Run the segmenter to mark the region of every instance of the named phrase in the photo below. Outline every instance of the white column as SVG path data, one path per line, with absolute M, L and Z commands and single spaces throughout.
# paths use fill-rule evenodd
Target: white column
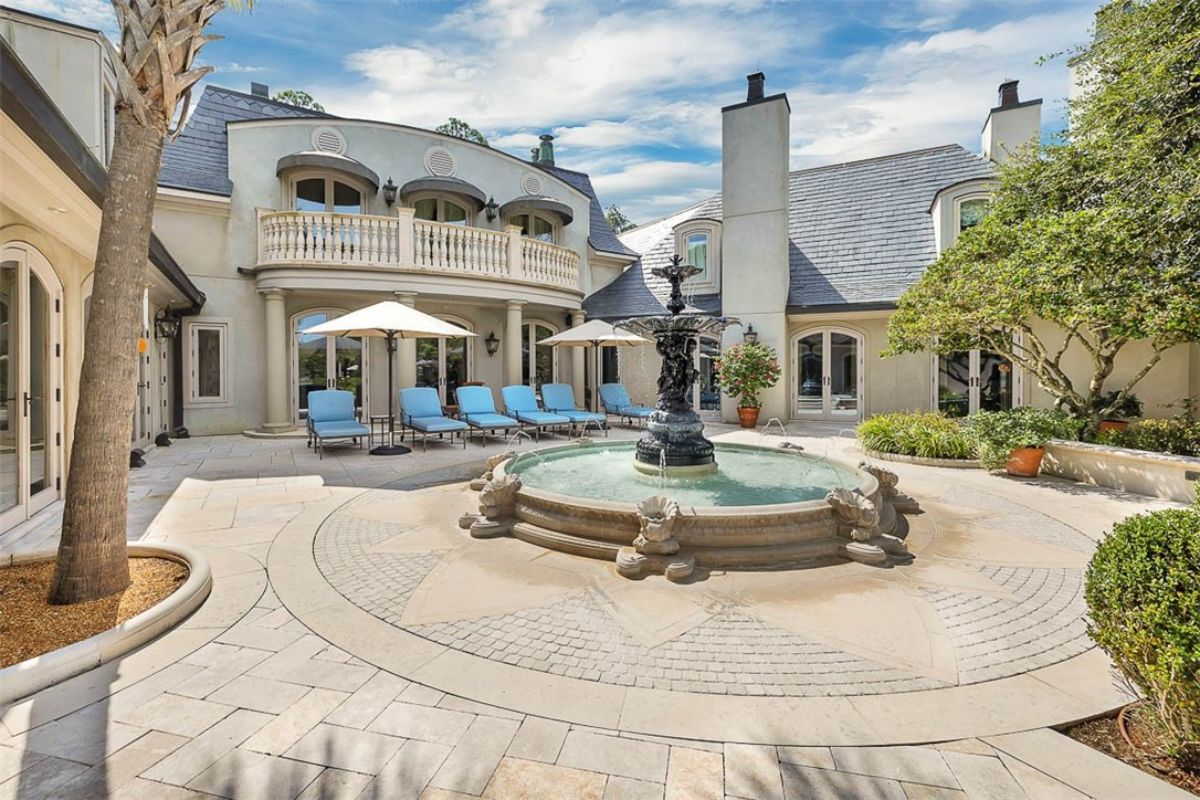
M 293 425 L 289 406 L 288 365 L 290 361 L 288 349 L 288 329 L 284 290 L 271 289 L 263 292 L 265 304 L 266 400 L 266 417 L 262 427 L 265 432 L 276 432 L 291 429 Z
M 396 356 L 397 360 L 395 390 L 416 386 L 416 339 L 398 339 Z M 411 307 L 415 307 L 417 292 L 396 292 L 395 296 L 398 302 Z M 391 397 L 388 402 L 393 406 L 397 403 L 397 397 Z
M 522 307 L 525 301 L 515 300 L 508 300 L 507 305 L 506 322 L 504 346 L 505 357 L 504 364 L 505 385 L 514 385 L 522 383 L 522 347 L 523 325 Z
M 589 348 L 577 347 L 571 347 L 572 388 L 577 403 L 581 404 L 585 403 L 585 383 L 586 357 Z M 581 310 L 572 310 L 570 314 L 571 324 L 573 328 L 583 324 L 585 319 L 585 313 Z M 592 385 L 594 395 L 598 391 L 598 382 L 594 379 Z M 587 407 L 583 404 L 578 407 Z

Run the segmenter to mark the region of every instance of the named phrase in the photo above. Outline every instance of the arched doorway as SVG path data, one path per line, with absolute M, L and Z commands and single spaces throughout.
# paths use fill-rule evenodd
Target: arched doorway
M 799 419 L 811 419 L 855 421 L 861 418 L 864 405 L 864 337 L 848 328 L 824 327 L 803 331 L 792 339 L 792 345 L 794 416 Z
M 442 404 L 455 404 L 455 390 L 471 380 L 473 360 L 473 343 L 469 337 L 451 337 L 447 338 L 420 338 L 416 340 L 416 386 L 436 388 Z M 439 314 L 440 319 L 468 330 L 474 330 L 473 324 L 462 318 Z
M 354 393 L 356 410 L 361 416 L 366 391 L 367 369 L 367 350 L 361 337 L 329 336 L 321 334 L 306 334 L 302 331 L 344 314 L 344 310 L 333 308 L 320 308 L 307 310 L 293 316 L 293 407 L 296 421 L 301 422 L 307 419 L 308 395 L 311 391 L 326 389 L 341 389 Z
M 539 320 L 528 320 L 522 327 L 522 383 L 536 389 L 546 383 L 555 383 L 558 378 L 558 351 L 554 346 L 540 344 L 541 341 L 560 332 L 558 327 L 547 322 Z
M 55 500 L 59 496 L 61 470 L 62 286 L 45 257 L 35 248 L 25 243 L 10 243 L 0 251 L 0 529 L 11 527 Z

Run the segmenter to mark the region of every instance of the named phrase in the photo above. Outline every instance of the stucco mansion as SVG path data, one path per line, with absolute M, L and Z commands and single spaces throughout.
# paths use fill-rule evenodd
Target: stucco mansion
M 980 97 L 981 152 L 936 142 L 921 150 L 797 171 L 789 170 L 791 110 L 785 94 L 768 94 L 758 73 L 749 77 L 746 101 L 723 108 L 722 194 L 618 236 L 609 227 L 589 176 L 556 162 L 551 136 L 526 158 L 426 130 L 373 120 L 341 118 L 273 101 L 264 85 L 245 92 L 206 86 L 181 136 L 165 147 L 146 277 L 141 392 L 132 447 L 146 448 L 162 432 L 279 434 L 303 427 L 309 391 L 338 386 L 355 392 L 364 415 L 386 413 L 387 357 L 382 341 L 305 335 L 318 322 L 383 299 L 398 299 L 477 333 L 472 339 L 403 340 L 394 366 L 399 386 L 433 385 L 448 404 L 461 384 L 571 383 L 579 403 L 591 403 L 595 383 L 622 380 L 638 402 L 649 403 L 658 366 L 652 346 L 604 352 L 597 377 L 583 349 L 554 349 L 540 340 L 585 321 L 662 313 L 668 287 L 649 272 L 676 254 L 704 270 L 687 287 L 692 307 L 741 319 L 720 341 L 701 341 L 695 402 L 710 415 L 734 419 L 734 408 L 712 383 L 711 357 L 750 332 L 780 352 L 784 378 L 765 398 L 763 418 L 857 421 L 876 412 L 936 407 L 959 416 L 977 409 L 1048 403 L 1048 397 L 1016 368 L 990 352 L 881 358 L 889 315 L 903 292 L 957 235 L 985 214 L 996 162 L 1040 132 L 1041 100 L 1020 100 L 1016 81 L 1004 83 L 994 104 Z M 21 12 L 0 10 L 3 93 L 3 176 L 0 217 L 4 423 L 0 432 L 0 529 L 16 523 L 59 495 L 70 441 L 91 271 L 114 121 L 115 80 L 100 33 Z M 1150 416 L 1167 415 L 1166 404 L 1200 393 L 1200 346 L 1170 350 L 1137 390 Z M 1136 371 L 1147 350 L 1133 345 L 1121 354 L 1114 381 Z

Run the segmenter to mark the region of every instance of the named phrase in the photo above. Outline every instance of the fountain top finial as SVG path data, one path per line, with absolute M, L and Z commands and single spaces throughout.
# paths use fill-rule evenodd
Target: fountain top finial
M 687 307 L 682 296 L 681 285 L 683 281 L 702 272 L 698 267 L 683 263 L 682 257 L 675 255 L 668 266 L 652 268 L 651 273 L 658 277 L 665 278 L 671 284 L 671 293 L 666 308 L 672 315 L 677 316 Z

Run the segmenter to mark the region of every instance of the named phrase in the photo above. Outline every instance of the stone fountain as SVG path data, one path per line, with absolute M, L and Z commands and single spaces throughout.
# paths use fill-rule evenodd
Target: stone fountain
M 694 363 L 698 337 L 705 334 L 718 335 L 728 325 L 738 323 L 734 319 L 682 314 L 686 307 L 681 288 L 682 283 L 700 272 L 699 268 L 682 263 L 680 256 L 674 256 L 668 266 L 654 268 L 651 273 L 670 282 L 671 291 L 667 306 L 668 315 L 632 318 L 617 325 L 640 335 L 654 338 L 662 364 L 657 386 L 659 401 L 647 424 L 647 433 L 637 444 L 634 465 L 642 472 L 672 475 L 693 475 L 716 471 L 713 443 L 704 436 L 704 423 L 691 406 L 691 389 L 698 375 Z

